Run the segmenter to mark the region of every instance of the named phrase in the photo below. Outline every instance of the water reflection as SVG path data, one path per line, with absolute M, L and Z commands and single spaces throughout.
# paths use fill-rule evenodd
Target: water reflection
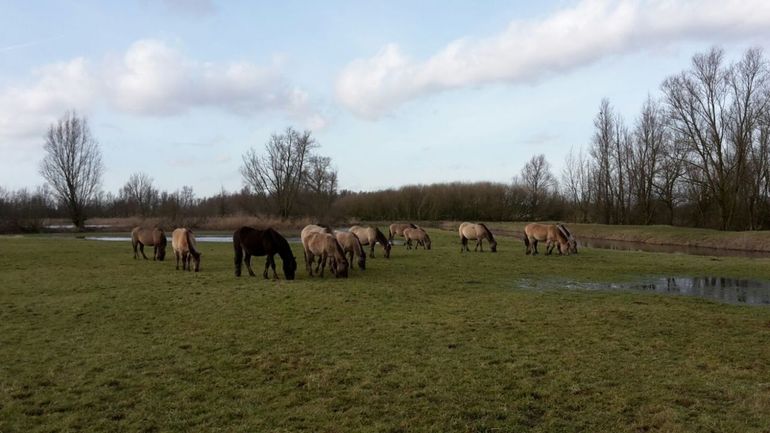
M 566 282 L 563 286 L 570 289 L 597 290 L 633 290 L 672 295 L 692 296 L 734 304 L 763 305 L 770 305 L 770 281 L 765 281 L 717 277 L 664 277 L 662 278 L 652 278 L 630 283 L 594 283 Z M 539 284 L 533 284 L 536 288 Z

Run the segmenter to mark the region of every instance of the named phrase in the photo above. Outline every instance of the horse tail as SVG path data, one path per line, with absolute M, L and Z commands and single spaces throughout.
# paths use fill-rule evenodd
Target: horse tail
M 190 253 L 192 253 L 194 257 L 198 257 L 200 254 L 195 248 L 195 244 L 191 237 L 192 230 L 186 229 L 185 232 L 186 239 Z
M 242 265 L 243 257 L 243 251 L 241 243 L 241 233 L 240 229 L 234 233 L 233 238 L 234 258 L 235 270 L 235 274 L 237 277 L 241 276 Z

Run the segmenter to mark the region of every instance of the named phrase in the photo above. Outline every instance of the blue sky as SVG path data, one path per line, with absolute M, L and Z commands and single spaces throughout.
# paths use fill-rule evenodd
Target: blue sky
M 208 0 L 127 1 L 123 2 L 0 1 L 0 186 L 9 190 L 43 183 L 37 172 L 46 127 L 70 108 L 88 116 L 92 131 L 101 144 L 105 162 L 104 189 L 115 193 L 133 172 L 146 171 L 161 189 L 173 190 L 191 184 L 198 197 L 241 188 L 240 157 L 250 146 L 261 150 L 270 133 L 291 126 L 311 129 L 321 146 L 320 153 L 331 157 L 339 172 L 341 189 L 365 190 L 442 181 L 510 181 L 532 155 L 544 152 L 558 178 L 566 153 L 590 142 L 593 118 L 604 96 L 632 123 L 648 93 L 657 97 L 662 79 L 687 67 L 693 54 L 718 44 L 734 60 L 749 46 L 767 47 L 770 34 L 770 1 L 736 1 L 598 0 L 535 2 L 486 1 L 278 2 L 219 2 Z

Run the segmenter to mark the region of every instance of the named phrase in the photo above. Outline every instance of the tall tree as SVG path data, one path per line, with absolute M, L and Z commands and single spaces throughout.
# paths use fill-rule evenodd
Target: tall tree
M 102 157 L 98 142 L 92 135 L 86 117 L 80 117 L 74 112 L 68 112 L 48 129 L 44 146 L 46 154 L 40 165 L 40 173 L 50 185 L 58 200 L 68 208 L 71 220 L 78 230 L 84 230 L 86 216 L 86 207 L 96 196 L 99 190 L 103 168 Z
M 141 216 L 145 217 L 148 216 L 159 199 L 159 193 L 157 189 L 153 187 L 153 180 L 150 176 L 143 172 L 139 172 L 131 175 L 129 179 L 122 189 L 121 194 L 123 198 L 136 206 Z
M 527 198 L 530 218 L 535 219 L 540 219 L 542 212 L 542 205 L 545 200 L 554 190 L 556 186 L 556 181 L 550 169 L 550 164 L 545 158 L 544 154 L 540 154 L 532 157 L 525 165 L 522 170 L 520 175 L 521 181 L 525 187 L 527 192 Z
M 311 155 L 312 150 L 318 146 L 316 142 L 312 137 L 310 131 L 298 132 L 289 126 L 282 134 L 273 133 L 265 146 L 265 154 L 259 154 L 253 147 L 243 155 L 243 164 L 240 169 L 244 182 L 258 194 L 265 194 L 273 200 L 281 217 L 285 218 L 290 216 L 298 193 L 304 182 L 307 162 Z

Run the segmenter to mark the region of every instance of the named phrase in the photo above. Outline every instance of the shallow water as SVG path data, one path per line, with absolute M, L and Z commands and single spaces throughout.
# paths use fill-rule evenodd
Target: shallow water
M 673 295 L 692 296 L 733 304 L 764 305 L 770 305 L 770 281 L 751 280 L 719 277 L 666 277 L 662 278 L 651 278 L 629 283 L 586 283 L 566 282 L 565 287 L 570 289 L 597 290 L 629 290 L 651 292 Z
M 694 255 L 743 257 L 764 258 L 770 257 L 770 253 L 757 251 L 735 250 L 704 247 L 699 247 L 672 245 L 659 245 L 640 242 L 585 238 L 577 240 L 579 248 L 591 248 L 632 251 L 657 252 L 689 254 Z

